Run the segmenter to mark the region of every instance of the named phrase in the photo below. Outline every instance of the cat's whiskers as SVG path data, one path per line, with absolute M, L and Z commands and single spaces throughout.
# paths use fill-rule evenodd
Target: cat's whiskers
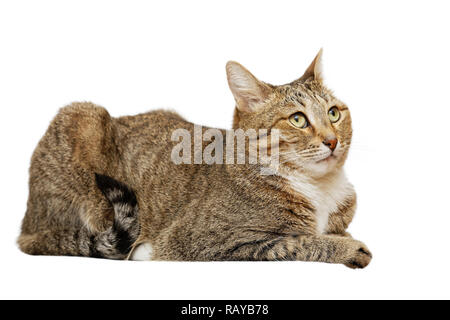
M 329 152 L 324 152 L 317 148 L 313 149 L 309 149 L 300 151 L 293 151 L 280 154 L 280 157 L 284 159 L 280 163 L 280 164 L 284 164 L 290 162 L 292 162 L 298 164 L 303 160 L 312 160 L 319 159 L 325 156 Z
M 307 156 L 304 157 L 305 160 L 312 160 L 324 158 L 325 156 L 329 156 L 331 154 L 328 152 L 319 152 L 321 153 L 314 154 Z
M 316 154 L 321 151 L 319 150 L 310 150 L 303 152 L 299 153 L 300 156 L 307 156 L 309 155 Z
M 306 150 L 298 151 L 296 150 L 288 152 L 282 153 L 280 153 L 280 156 L 291 155 L 291 154 L 295 154 L 300 156 L 309 154 L 317 152 L 317 150 L 314 150 L 308 149 Z
M 279 163 L 282 164 L 289 162 L 296 162 L 300 159 L 302 158 L 300 157 L 296 156 L 298 157 L 291 157 L 287 159 L 286 159 L 283 161 Z
M 328 155 L 329 155 L 329 151 L 324 151 L 317 147 L 316 147 L 312 149 L 308 149 L 300 151 L 295 152 L 295 153 L 297 157 L 293 159 L 291 158 L 293 157 L 286 157 L 287 160 L 283 162 L 286 162 L 296 160 L 296 163 L 299 160 L 309 161 L 313 160 L 320 159 Z
M 296 151 L 292 151 L 290 152 L 286 152 L 278 154 L 280 155 L 278 156 L 283 157 L 295 154 L 296 155 L 298 155 L 298 152 Z

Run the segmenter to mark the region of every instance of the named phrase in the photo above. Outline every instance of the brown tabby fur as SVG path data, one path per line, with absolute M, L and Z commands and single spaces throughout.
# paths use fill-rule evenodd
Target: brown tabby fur
M 174 129 L 185 128 L 193 134 L 193 125 L 174 113 L 163 111 L 155 111 L 135 116 L 112 118 L 105 109 L 90 103 L 74 103 L 62 109 L 52 122 L 33 155 L 30 170 L 30 191 L 27 210 L 18 243 L 23 251 L 30 254 L 53 255 L 82 255 L 73 245 L 73 241 L 62 242 L 63 232 L 81 230 L 94 235 L 104 231 L 112 224 L 113 216 L 110 205 L 95 184 L 95 173 L 106 175 L 123 182 L 136 192 L 139 208 L 140 234 L 135 244 L 149 242 L 153 249 L 152 259 L 201 261 L 220 260 L 302 260 L 344 264 L 353 268 L 362 268 L 368 265 L 372 256 L 364 244 L 352 238 L 345 232 L 355 213 L 356 197 L 352 189 L 336 206 L 337 210 L 330 212 L 327 226 L 323 233 L 317 231 L 316 209 L 311 198 L 294 187 L 286 177 L 295 174 L 306 177 L 317 186 L 332 184 L 341 173 L 349 148 L 352 134 L 350 114 L 346 105 L 337 99 L 322 83 L 319 53 L 303 77 L 287 85 L 275 86 L 260 82 L 239 64 L 232 62 L 227 64 L 228 79 L 237 104 L 233 124 L 233 128 L 280 129 L 282 136 L 279 147 L 281 154 L 280 175 L 264 176 L 259 174 L 259 165 L 203 165 L 174 164 L 171 160 L 171 150 L 178 142 L 171 142 L 171 135 Z M 322 173 L 310 170 L 297 161 L 283 157 L 283 152 L 315 150 L 329 134 L 334 134 L 341 145 L 341 156 Z M 302 110 L 311 122 L 310 128 L 297 129 L 288 122 L 289 115 Z M 331 124 L 327 116 L 328 109 L 336 104 L 341 112 L 341 119 L 335 124 Z

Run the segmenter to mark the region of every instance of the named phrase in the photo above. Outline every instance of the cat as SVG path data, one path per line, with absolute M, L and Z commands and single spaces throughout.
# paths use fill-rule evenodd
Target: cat
M 321 66 L 322 49 L 302 76 L 289 84 L 276 86 L 260 81 L 239 63 L 230 61 L 226 67 L 228 83 L 236 102 L 232 129 L 267 129 L 268 136 L 279 131 L 278 145 L 268 145 L 279 153 L 279 164 L 273 174 L 261 174 L 260 169 L 266 164 L 176 164 L 170 159 L 177 142 L 172 140 L 173 131 L 181 129 L 194 134 L 194 126 L 175 113 L 161 110 L 138 115 L 112 118 L 105 109 L 90 103 L 74 103 L 60 110 L 34 152 L 31 163 L 29 200 L 18 243 L 23 252 L 35 255 L 68 255 L 91 256 L 116 259 L 190 261 L 233 261 L 292 260 L 337 263 L 352 268 L 364 268 L 371 262 L 372 255 L 366 245 L 352 238 L 346 230 L 353 218 L 356 207 L 356 193 L 346 177 L 343 168 L 353 136 L 349 108 L 324 85 Z

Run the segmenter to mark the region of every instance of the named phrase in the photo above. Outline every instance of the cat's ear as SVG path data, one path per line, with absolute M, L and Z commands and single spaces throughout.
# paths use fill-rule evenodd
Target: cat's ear
M 323 49 L 321 48 L 316 56 L 304 74 L 299 80 L 301 81 L 305 81 L 311 78 L 318 81 L 323 81 L 322 72 L 322 57 Z
M 260 81 L 254 76 L 244 67 L 238 63 L 233 61 L 229 61 L 226 66 L 228 83 L 231 90 L 236 101 L 237 107 L 240 111 L 247 112 L 254 112 L 260 109 L 271 90 L 268 85 Z

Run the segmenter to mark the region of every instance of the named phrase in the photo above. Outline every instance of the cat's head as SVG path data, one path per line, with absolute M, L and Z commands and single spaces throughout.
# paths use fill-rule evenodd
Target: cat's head
M 235 62 L 228 62 L 226 67 L 229 85 L 236 101 L 236 108 L 234 118 L 233 128 L 252 129 L 278 129 L 280 133 L 279 156 L 280 168 L 286 171 L 293 170 L 300 170 L 314 177 L 321 177 L 343 166 L 351 143 L 352 131 L 350 112 L 347 106 L 333 95 L 331 91 L 323 83 L 321 68 L 322 49 L 315 58 L 302 77 L 286 85 L 276 86 L 260 81 L 241 65 Z

